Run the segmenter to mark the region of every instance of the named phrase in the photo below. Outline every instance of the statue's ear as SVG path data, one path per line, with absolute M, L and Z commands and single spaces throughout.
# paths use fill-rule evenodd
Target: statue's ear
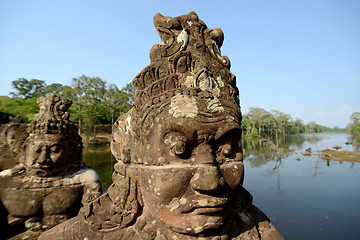
M 113 174 L 113 183 L 110 187 L 108 191 L 109 198 L 112 200 L 116 209 L 116 215 L 119 215 L 115 219 L 121 220 L 117 223 L 119 228 L 123 228 L 130 225 L 135 222 L 134 220 L 140 215 L 141 211 L 141 205 L 139 201 L 140 195 L 139 197 L 138 176 L 136 169 L 127 168 L 125 164 L 121 162 L 119 162 L 114 166 L 115 170 Z
M 112 133 L 113 135 L 112 140 L 110 145 L 111 147 L 111 151 L 114 157 L 120 162 L 127 163 L 131 161 L 130 151 L 131 143 L 133 140 L 133 135 L 131 127 L 131 110 L 125 114 L 122 115 L 117 119 L 112 128 Z
M 23 144 L 21 146 L 19 150 L 19 155 L 18 153 L 19 159 L 18 157 L 18 162 L 24 164 L 26 163 L 27 149 L 29 147 L 29 143 L 32 141 L 31 137 L 28 136 L 25 140 Z

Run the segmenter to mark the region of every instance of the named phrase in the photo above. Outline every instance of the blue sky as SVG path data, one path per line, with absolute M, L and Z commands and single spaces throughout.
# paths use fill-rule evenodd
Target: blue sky
M 21 77 L 29 79 L 34 78 L 44 80 L 46 84 L 57 83 L 70 86 L 71 79 L 82 75 L 97 76 L 121 88 L 131 81 L 141 69 L 149 65 L 149 52 L 153 44 L 161 43 L 152 22 L 153 17 L 157 12 L 173 17 L 195 11 L 209 28 L 221 27 L 226 37 L 221 52 L 230 58 L 232 65 L 231 70 L 237 77 L 237 85 L 240 91 L 241 106 L 244 113 L 251 107 L 259 107 L 268 110 L 276 109 L 307 122 L 312 121 L 331 127 L 337 126 L 344 127 L 350 122 L 350 115 L 360 109 L 360 0 L 302 0 L 282 1 L 278 0 L 196 1 L 130 1 L 52 0 L 0 0 L 0 78 L 1 82 L 0 95 L 7 95 L 12 91 L 11 82 Z

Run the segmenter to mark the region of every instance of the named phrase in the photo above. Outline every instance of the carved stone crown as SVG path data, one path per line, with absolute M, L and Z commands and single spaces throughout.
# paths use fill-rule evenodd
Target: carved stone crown
M 54 94 L 51 94 L 46 97 L 41 97 L 37 99 L 37 103 L 39 106 L 40 110 L 35 116 L 33 122 L 29 125 L 28 132 L 31 133 L 60 134 L 76 134 L 76 128 L 69 119 L 69 114 L 67 111 L 71 105 L 72 101 L 68 99 L 61 99 Z
M 162 44 L 157 44 L 153 46 L 150 52 L 151 63 L 138 74 L 133 81 L 135 99 L 134 102 L 134 108 L 139 114 L 143 114 L 150 106 L 170 98 L 176 94 L 180 93 L 184 95 L 198 96 L 202 92 L 209 92 L 216 95 L 220 99 L 225 99 L 232 102 L 236 105 L 239 105 L 238 92 L 235 75 L 230 72 L 230 60 L 225 56 L 221 56 L 220 50 L 224 37 L 222 30 L 220 28 L 208 29 L 204 22 L 200 20 L 195 12 L 190 12 L 189 14 L 173 18 L 164 16 L 158 13 L 154 16 L 154 24 L 162 40 Z

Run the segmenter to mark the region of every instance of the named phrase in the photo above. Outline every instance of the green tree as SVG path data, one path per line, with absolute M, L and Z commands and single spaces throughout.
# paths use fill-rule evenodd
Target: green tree
M 107 87 L 106 91 L 105 96 L 108 108 L 108 113 L 110 117 L 111 115 L 111 122 L 113 125 L 114 119 L 114 117 L 117 117 L 129 111 L 131 107 L 134 97 L 131 84 L 128 84 L 120 90 L 119 90 L 117 86 L 113 84 L 111 84 Z
M 78 125 L 78 134 L 81 135 L 81 126 L 82 120 L 83 106 L 85 105 L 84 100 L 84 95 L 86 90 L 83 87 L 83 80 L 87 77 L 83 75 L 78 78 L 73 78 L 72 81 L 71 86 L 72 84 L 72 89 L 67 91 L 69 95 L 68 97 L 73 100 L 73 104 L 71 110 L 73 110 L 72 118 L 71 120 L 75 122 L 77 119 Z
M 16 92 L 10 92 L 10 96 L 11 94 L 15 99 L 23 97 L 26 100 L 43 95 L 43 91 L 45 87 L 45 82 L 42 80 L 35 79 L 31 79 L 30 81 L 24 78 L 19 78 L 18 80 L 12 81 L 12 87 L 16 89 Z
M 133 87 L 131 83 L 129 83 L 120 90 L 126 94 L 124 100 L 125 100 L 128 107 L 128 109 L 126 110 L 124 109 L 125 112 L 127 112 L 130 108 L 134 100 L 134 98 Z
M 243 115 L 242 118 L 241 125 L 242 133 L 243 135 L 247 135 L 248 133 L 249 122 L 248 124 L 249 119 L 247 115 Z
M 316 122 L 312 121 L 308 123 L 304 126 L 306 127 L 306 132 L 311 133 L 317 133 L 319 131 L 318 128 L 318 124 L 317 126 Z
M 11 98 L 7 96 L 0 96 L 0 111 L 10 113 L 16 116 L 20 116 L 25 122 L 31 122 L 33 119 L 35 115 L 39 110 L 39 108 L 36 102 L 36 98 L 32 98 L 26 101 L 24 98 L 14 99 Z
M 255 108 L 250 108 L 248 114 L 247 112 L 248 122 L 251 127 L 251 132 L 249 133 L 256 137 L 256 131 L 259 137 L 264 136 L 268 134 L 272 131 L 271 126 L 273 121 L 273 117 L 270 112 L 267 111 L 261 108 L 259 108 L 253 107 Z
M 74 100 L 74 92 L 75 90 L 71 87 L 66 85 L 65 84 L 62 88 L 60 93 L 59 94 L 61 97 L 69 99 Z
M 354 124 L 356 124 L 360 123 L 360 112 L 355 112 L 350 116 L 352 117 L 350 117 Z
M 304 124 L 302 120 L 298 118 L 296 118 L 296 120 L 294 122 L 294 126 L 296 130 L 295 133 L 296 134 L 304 133 L 305 129 L 305 128 Z
M 63 86 L 62 84 L 58 83 L 53 83 L 49 85 L 44 86 L 43 95 L 46 96 L 52 93 L 54 93 L 58 96 L 63 97 L 64 93 L 69 87 L 70 86 Z
M 360 142 L 360 112 L 354 112 L 351 116 L 350 118 L 352 121 L 351 125 L 350 123 L 349 126 L 349 131 L 350 133 L 353 137 L 355 141 Z
M 99 107 L 99 103 L 105 100 L 106 82 L 100 78 L 98 77 L 90 77 L 92 78 L 87 78 L 87 80 L 85 83 L 85 87 L 87 90 L 84 97 L 87 104 L 89 120 L 91 120 L 91 125 L 92 123 L 93 127 L 94 138 L 96 138 L 96 125 L 100 116 L 98 114 Z
M 255 131 L 256 130 L 258 135 L 261 136 L 262 122 L 263 117 L 266 113 L 267 112 L 263 109 L 255 107 L 251 107 L 253 108 L 250 108 L 248 113 L 247 114 L 248 117 L 250 121 L 249 122 L 249 123 L 251 127 L 251 133 L 252 135 Z
M 121 104 L 120 99 L 120 92 L 118 88 L 115 84 L 110 84 L 105 94 L 105 97 L 107 101 L 108 107 L 110 109 L 111 115 L 111 123 L 113 126 L 115 113 L 118 105 Z
M 84 118 L 85 124 L 93 127 L 94 133 L 94 139 L 96 136 L 96 124 L 98 123 L 99 115 L 98 117 L 99 104 L 100 102 L 106 100 L 104 99 L 106 87 L 106 82 L 99 77 L 88 77 L 83 75 L 79 77 L 72 79 L 73 93 L 75 105 L 75 108 L 78 114 L 77 114 L 79 126 L 79 135 L 81 132 L 81 123 Z
M 290 115 L 288 114 L 286 114 L 277 110 L 271 110 L 271 111 L 274 116 L 276 123 L 276 133 L 287 134 L 289 133 L 289 125 L 291 121 L 292 120 Z

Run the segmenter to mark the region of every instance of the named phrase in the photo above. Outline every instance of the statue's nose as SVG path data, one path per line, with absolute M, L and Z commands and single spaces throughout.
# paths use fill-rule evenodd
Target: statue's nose
M 215 164 L 216 160 L 212 149 L 210 145 L 206 144 L 201 144 L 195 149 L 194 153 L 193 162 L 196 164 Z
M 225 182 L 219 171 L 216 160 L 215 156 L 214 156 L 212 147 L 208 144 L 201 144 L 196 148 L 194 152 L 193 163 L 196 164 L 195 171 L 190 183 L 191 186 L 194 190 L 202 192 L 204 191 L 211 192 L 217 191 L 223 187 Z
M 46 163 L 50 162 L 51 158 L 50 160 L 50 155 L 48 149 L 45 147 L 43 147 L 41 152 L 38 158 L 37 163 L 42 164 L 48 164 Z
M 195 190 L 201 192 L 213 192 L 218 190 L 222 188 L 223 187 L 225 182 L 223 178 L 220 174 L 219 171 L 216 166 L 198 166 L 195 173 L 190 182 L 191 187 Z

